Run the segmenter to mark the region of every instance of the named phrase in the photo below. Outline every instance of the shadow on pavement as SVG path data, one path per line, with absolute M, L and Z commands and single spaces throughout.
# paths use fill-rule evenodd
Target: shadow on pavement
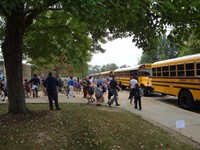
M 162 94 L 156 93 L 151 93 L 147 96 L 144 97 L 149 97 L 154 98 L 152 97 L 156 98 L 153 100 L 168 104 L 169 105 L 176 106 L 177 108 L 184 109 L 180 107 L 178 105 L 178 98 L 174 96 L 170 96 L 166 95 L 168 96 L 163 96 Z M 192 112 L 200 114 L 200 102 L 198 102 L 194 105 L 196 105 L 195 111 L 194 109 Z

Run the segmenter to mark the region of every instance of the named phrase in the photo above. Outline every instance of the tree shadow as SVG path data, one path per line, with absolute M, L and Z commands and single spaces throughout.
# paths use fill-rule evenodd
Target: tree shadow
M 163 96 L 162 94 L 158 93 L 149 93 L 151 94 L 147 94 L 149 95 L 144 97 L 152 97 L 156 98 L 153 100 L 157 101 L 170 105 L 175 106 L 180 109 L 184 109 L 178 105 L 178 98 L 174 96 L 170 96 L 166 95 L 168 96 Z M 196 109 L 192 110 L 192 112 L 200 114 L 200 102 L 196 102 L 195 104 L 195 108 Z

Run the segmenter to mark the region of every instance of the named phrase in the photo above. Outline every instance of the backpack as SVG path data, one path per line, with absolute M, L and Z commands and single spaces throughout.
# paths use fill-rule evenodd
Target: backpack
M 94 93 L 94 87 L 90 86 L 89 89 L 89 94 L 93 95 Z
M 136 96 L 138 97 L 142 97 L 143 95 L 143 91 L 141 87 L 137 86 L 136 87 Z
M 96 88 L 95 92 L 95 96 L 96 98 L 100 98 L 102 95 L 102 90 L 101 92 L 100 88 Z
M 107 90 L 106 86 L 103 85 L 102 88 L 102 92 L 106 92 Z
M 143 90 L 143 89 L 139 87 L 139 96 L 142 97 L 144 95 Z

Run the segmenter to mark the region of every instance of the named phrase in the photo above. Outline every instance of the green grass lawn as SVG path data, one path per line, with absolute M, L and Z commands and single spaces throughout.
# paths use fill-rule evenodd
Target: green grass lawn
M 5 115 L 8 105 L 1 103 L 0 108 L 0 149 L 11 150 L 9 149 L 24 150 L 46 150 L 44 149 L 53 150 L 61 149 L 84 150 L 95 150 L 100 149 L 111 150 L 136 150 L 140 149 L 149 150 L 159 150 L 163 149 L 178 150 L 195 150 L 196 148 L 176 140 L 163 130 L 142 119 L 138 116 L 130 112 L 118 108 L 100 107 L 96 107 L 95 105 L 79 104 L 60 104 L 62 109 L 61 111 L 48 111 L 48 104 L 27 104 L 27 107 L 31 110 L 33 110 L 31 114 L 25 115 Z

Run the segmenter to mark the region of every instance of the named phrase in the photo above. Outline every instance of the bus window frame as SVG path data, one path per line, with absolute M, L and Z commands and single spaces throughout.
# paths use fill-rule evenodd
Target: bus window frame
M 161 68 L 162 72 L 162 77 L 169 77 L 169 66 L 168 65 L 166 66 L 162 66 L 162 70 Z M 167 71 L 164 70 L 164 68 L 167 68 Z M 168 75 L 165 75 L 166 72 Z
M 152 76 L 155 77 L 157 76 L 157 68 L 155 67 L 153 68 L 152 69 Z
M 177 77 L 185 77 L 185 63 L 179 63 L 181 64 L 177 64 L 177 69 L 176 67 L 177 71 Z M 183 65 L 183 70 L 180 70 L 180 73 L 183 72 L 183 75 L 179 75 L 179 67 L 178 69 L 179 65 Z
M 177 65 L 175 64 L 170 64 L 169 67 L 169 76 L 172 77 L 177 77 Z M 176 70 L 171 70 L 171 67 L 176 67 L 174 69 Z M 175 75 L 172 75 L 172 73 L 175 73 Z
M 193 62 L 189 62 L 185 63 L 185 76 L 188 77 L 194 77 L 195 75 L 195 63 Z M 193 69 L 190 69 L 192 68 L 187 69 L 187 65 L 189 64 L 193 64 L 192 67 L 193 65 Z M 192 71 L 193 70 L 193 74 L 192 72 L 193 75 L 187 75 L 190 73 L 187 73 Z
M 156 72 L 157 77 L 162 77 L 162 66 L 160 67 L 156 67 L 156 68 L 157 74 Z M 161 70 L 158 70 L 159 69 Z
M 197 77 L 200 77 L 200 61 L 195 63 L 195 67 L 196 69 L 195 70 L 196 70 L 196 75 Z M 199 65 L 198 67 L 196 66 Z M 199 67 L 199 68 L 198 68 Z

